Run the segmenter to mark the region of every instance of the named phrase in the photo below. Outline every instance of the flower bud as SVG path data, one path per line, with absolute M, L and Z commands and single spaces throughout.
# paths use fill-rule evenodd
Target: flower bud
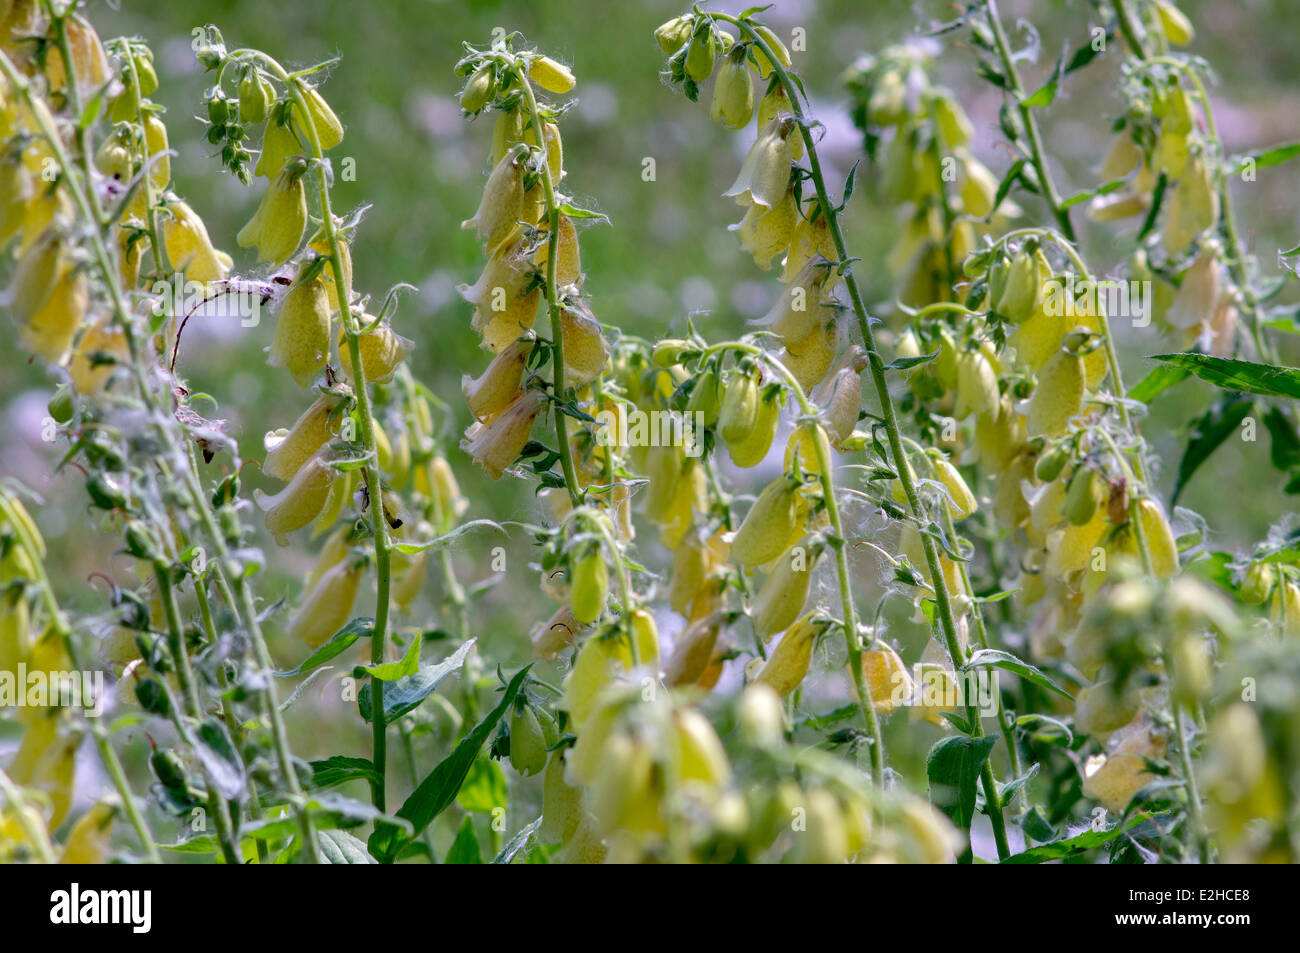
M 1156 0 L 1156 8 L 1160 23 L 1170 44 L 1177 46 L 1184 46 L 1189 44 L 1194 40 L 1195 32 L 1192 23 L 1170 0 Z
M 534 390 L 526 392 L 507 408 L 486 424 L 477 422 L 467 430 L 461 444 L 463 449 L 478 462 L 493 479 L 499 479 L 506 468 L 513 464 L 529 439 L 534 421 L 545 407 L 545 396 L 542 392 Z
M 1149 497 L 1143 497 L 1136 502 L 1136 517 L 1141 527 L 1152 564 L 1152 570 L 1158 578 L 1169 578 L 1175 574 L 1179 564 L 1178 547 L 1172 529 L 1162 508 L 1155 500 Z
M 751 364 L 743 364 L 734 370 L 725 390 L 718 419 L 719 433 L 729 445 L 745 443 L 757 424 L 759 401 L 758 383 L 759 377 L 758 369 Z
M 697 84 L 706 81 L 712 73 L 719 50 L 718 38 L 712 26 L 707 20 L 701 19 L 695 26 L 684 64 L 686 74 Z
M 1031 317 L 1040 300 L 1041 286 L 1038 263 L 1033 255 L 1023 250 L 1012 260 L 1005 285 L 995 307 L 998 313 L 1011 322 L 1017 324 Z
M 1259 562 L 1252 562 L 1246 571 L 1239 590 L 1240 598 L 1248 604 L 1257 605 L 1264 604 L 1272 590 L 1277 578 L 1277 572 L 1271 564 Z
M 302 528 L 314 520 L 325 506 L 334 483 L 340 477 L 319 452 L 300 467 L 286 487 L 273 496 L 255 490 L 255 499 L 259 507 L 264 511 L 267 529 L 282 543 L 288 534 Z
M 756 25 L 753 30 L 771 50 L 777 61 L 783 68 L 788 69 L 792 67 L 792 59 L 786 46 L 770 28 L 762 25 Z M 756 43 L 753 48 L 753 52 L 760 78 L 767 79 L 772 72 L 772 63 Z
M 791 174 L 790 166 L 793 159 L 796 121 L 787 115 L 773 120 L 763 130 L 745 158 L 736 180 L 724 196 L 735 198 L 739 205 L 755 204 L 771 210 L 785 197 Z
M 972 492 L 958 470 L 938 451 L 931 450 L 929 456 L 938 479 L 948 493 L 950 499 L 947 505 L 954 519 L 962 519 L 974 512 L 977 507 L 977 502 Z
M 799 484 L 783 474 L 764 488 L 736 532 L 731 544 L 731 554 L 734 561 L 743 566 L 756 566 L 770 561 L 783 553 L 794 530 L 796 519 L 795 500 Z
M 350 618 L 362 575 L 362 563 L 352 559 L 344 559 L 324 572 L 307 593 L 302 604 L 287 624 L 287 634 L 314 649 L 320 646 L 346 625 Z
M 548 740 L 538 713 L 531 704 L 515 702 L 509 721 L 510 763 L 521 775 L 532 776 L 542 771 L 546 765 Z
M 309 386 L 317 373 L 322 369 L 329 354 L 331 325 L 329 305 L 324 281 L 319 274 L 305 282 L 300 279 L 308 266 L 300 270 L 298 282 L 288 293 L 281 304 L 274 338 L 268 353 L 268 364 L 273 367 L 283 367 L 291 373 L 300 386 Z
M 1270 609 L 1270 621 L 1280 629 L 1280 634 L 1285 638 L 1293 638 L 1300 635 L 1300 585 L 1287 578 L 1276 587 Z
M 674 551 L 673 561 L 668 593 L 669 605 L 676 612 L 685 615 L 689 606 L 703 586 L 711 566 L 710 552 L 707 543 L 694 533 L 687 533 Z
M 530 79 L 543 89 L 549 92 L 557 94 L 564 94 L 570 92 L 575 87 L 576 81 L 572 71 L 562 64 L 546 56 L 540 56 L 531 62 L 528 73 Z
M 315 128 L 321 150 L 327 151 L 341 143 L 344 133 L 343 126 L 329 105 L 315 87 L 303 85 L 301 89 L 310 119 Z
M 1080 466 L 1074 473 L 1069 482 L 1065 498 L 1061 506 L 1060 512 L 1068 522 L 1076 526 L 1081 526 L 1090 522 L 1106 494 L 1104 483 L 1090 466 Z
M 966 145 L 973 138 L 974 131 L 971 123 L 960 103 L 945 89 L 934 101 L 934 115 L 938 131 L 943 142 L 950 151 Z M 968 212 L 982 218 L 990 212 L 991 208 L 978 212 L 967 208 Z
M 727 441 L 728 451 L 733 463 L 740 468 L 748 468 L 758 465 L 767 455 L 772 445 L 778 427 L 782 393 L 779 385 L 773 384 L 765 388 L 759 397 L 753 425 L 743 439 L 735 442 Z
M 478 378 L 474 379 L 467 375 L 462 376 L 462 390 L 470 410 L 476 419 L 483 421 L 490 419 L 516 400 L 521 391 L 523 375 L 532 344 L 525 340 L 517 340 L 497 354 Z
M 1034 474 L 1037 479 L 1044 483 L 1052 483 L 1060 474 L 1070 459 L 1070 454 L 1064 446 L 1056 446 L 1041 455 L 1035 465 Z
M 260 123 L 266 118 L 275 95 L 274 90 L 269 81 L 254 68 L 249 67 L 242 75 L 238 88 L 239 111 L 240 119 L 250 123 Z
M 153 112 L 146 112 L 144 116 L 145 141 L 150 157 L 150 177 L 157 188 L 164 188 L 170 183 L 170 163 L 168 138 L 166 128 L 160 118 Z
M 802 611 L 808 597 L 812 573 L 820 554 L 821 546 L 806 539 L 785 552 L 778 560 L 776 566 L 761 586 L 751 608 L 755 632 L 764 641 L 790 626 Z
M 282 102 L 275 105 L 269 112 L 265 129 L 261 153 L 254 169 L 255 175 L 274 180 L 290 158 L 301 151 L 301 145 L 290 121 L 291 111 L 289 102 Z
M 288 260 L 298 248 L 307 224 L 308 214 L 303 176 L 307 167 L 304 161 L 286 164 L 265 191 L 256 213 L 237 235 L 236 240 L 241 247 L 257 246 L 259 260 L 279 264 Z
M 974 415 L 997 414 L 1000 402 L 997 370 L 982 346 L 977 349 L 963 352 L 957 359 L 957 399 L 953 414 L 959 421 Z
M 358 340 L 362 368 L 368 383 L 385 383 L 391 380 L 397 370 L 414 348 L 414 341 L 396 333 L 386 323 L 361 335 Z M 339 337 L 338 346 L 342 374 L 350 381 L 354 379 L 350 347 L 346 344 L 346 330 L 342 330 Z M 367 323 L 374 319 L 363 314 L 362 321 Z
M 746 50 L 739 46 L 725 57 L 715 83 L 710 113 L 712 120 L 721 122 L 730 129 L 737 130 L 747 125 L 753 116 L 755 105 L 753 83 L 746 60 Z
M 578 558 L 572 565 L 572 580 L 570 588 L 570 610 L 579 623 L 590 624 L 596 621 L 604 607 L 608 591 L 608 568 L 603 551 L 598 546 L 592 548 L 584 555 Z
M 679 708 L 672 713 L 675 730 L 677 761 L 677 776 L 683 781 L 696 781 L 712 786 L 726 785 L 731 777 L 731 769 L 721 742 L 712 725 L 705 716 L 695 709 Z
M 485 65 L 476 70 L 470 77 L 461 94 L 460 103 L 463 110 L 470 114 L 476 114 L 486 107 L 493 98 L 495 85 L 492 67 Z
M 655 38 L 664 53 L 671 56 L 684 46 L 690 38 L 694 24 L 692 16 L 678 16 L 666 22 L 655 30 Z
M 1055 436 L 1064 432 L 1068 423 L 1079 411 L 1082 405 L 1085 386 L 1085 372 L 1082 358 L 1063 350 L 1058 350 L 1045 366 L 1030 400 L 1027 419 L 1027 432 L 1030 437 L 1041 435 Z

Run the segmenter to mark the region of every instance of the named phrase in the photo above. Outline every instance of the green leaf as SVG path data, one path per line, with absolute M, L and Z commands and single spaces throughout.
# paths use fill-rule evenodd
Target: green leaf
M 504 772 L 498 763 L 486 757 L 479 757 L 472 766 L 456 798 L 458 804 L 465 810 L 472 813 L 491 814 L 494 810 L 505 807 L 507 802 L 507 785 Z
M 1005 864 L 1036 864 L 1078 855 L 1109 843 L 1126 830 L 1142 822 L 1142 818 L 1134 818 L 1126 825 L 1118 825 L 1108 830 L 1096 831 L 1090 830 L 1071 838 L 1053 842 L 1012 855 L 1001 862 Z
M 1074 698 L 1039 669 L 1031 664 L 1006 651 L 991 648 L 976 650 L 963 668 L 968 669 L 983 666 L 997 667 L 1011 672 L 1049 691 L 1055 692 L 1068 699 Z
M 445 547 L 470 531 L 478 527 L 485 526 L 495 529 L 503 534 L 507 534 L 505 528 L 495 521 L 484 519 L 476 519 L 463 524 L 448 533 L 423 543 L 400 543 L 392 546 L 392 551 L 403 554 L 411 554 L 425 551 L 431 549 L 440 549 Z
M 540 828 L 543 818 L 539 816 L 510 839 L 501 851 L 490 863 L 495 864 L 510 864 L 520 852 L 526 848 L 530 840 Z
M 968 829 L 974 814 L 976 795 L 976 784 L 982 769 L 996 743 L 996 737 L 983 737 L 951 736 L 936 743 L 927 756 L 926 769 L 929 782 L 931 803 L 942 811 L 961 829 Z
M 336 657 L 362 637 L 369 637 L 373 631 L 374 619 L 369 617 L 360 617 L 352 620 L 328 641 L 320 646 L 305 660 L 292 670 L 274 672 L 277 677 L 291 677 L 312 669 Z
M 1155 359 L 1189 371 L 1204 380 L 1230 391 L 1239 391 L 1274 397 L 1300 398 L 1300 368 L 1267 364 L 1188 352 L 1177 354 L 1153 355 Z
M 609 225 L 610 219 L 605 215 L 596 211 L 580 207 L 567 202 L 560 205 L 559 210 L 562 214 L 572 219 L 594 219 L 603 221 Z
M 905 370 L 933 360 L 941 353 L 937 350 L 932 353 L 913 357 L 899 357 L 884 366 L 884 370 Z
M 438 686 L 445 678 L 462 668 L 465 659 L 476 643 L 473 638 L 463 644 L 447 658 L 437 663 L 420 667 L 417 672 L 399 679 L 387 685 L 384 692 L 385 723 L 390 724 L 420 705 Z M 371 696 L 371 686 L 367 682 L 358 693 L 358 705 L 363 719 L 367 722 L 372 721 Z
M 1021 172 L 1025 165 L 1025 160 L 1017 159 L 1008 170 L 998 188 L 988 218 L 996 214 L 1001 205 L 1020 176 Z
M 1264 150 L 1251 152 L 1234 158 L 1237 164 L 1233 174 L 1238 174 L 1247 169 L 1248 165 L 1252 160 L 1255 168 L 1267 168 L 1278 165 L 1300 155 L 1300 142 L 1294 142 L 1268 148 Z
M 361 865 L 378 863 L 368 853 L 364 842 L 348 832 L 339 830 L 319 831 L 318 839 L 322 861 L 329 864 Z
M 373 677 L 386 682 L 394 682 L 401 678 L 415 674 L 419 669 L 419 654 L 422 639 L 415 637 L 410 640 L 408 648 L 400 660 L 372 665 L 362 665 L 358 667 Z
M 437 765 L 409 797 L 397 813 L 398 817 L 411 824 L 413 831 L 408 837 L 392 826 L 379 826 L 368 840 L 371 853 L 382 862 L 392 862 L 406 841 L 418 836 L 454 800 L 474 761 L 521 688 L 531 666 L 525 666 L 511 679 L 498 705 L 464 737 L 450 755 Z
M 1271 450 L 1270 457 L 1273 466 L 1280 471 L 1287 472 L 1300 468 L 1300 438 L 1289 416 L 1279 407 L 1271 407 L 1263 419 L 1271 437 Z
M 1160 365 L 1151 370 L 1146 376 L 1129 390 L 1128 397 L 1149 404 L 1158 395 L 1169 388 L 1191 376 L 1190 371 L 1167 365 Z
M 371 759 L 336 755 L 323 760 L 310 761 L 310 766 L 313 772 L 313 784 L 320 789 L 330 787 L 354 780 L 364 780 L 370 783 L 379 781 L 379 774 Z
M 471 816 L 466 816 L 463 820 L 456 836 L 443 862 L 450 865 L 463 864 L 483 864 L 481 846 Z
M 1063 200 L 1062 209 L 1068 209 L 1084 201 L 1100 196 L 1110 194 L 1118 190 L 1128 183 L 1126 179 L 1117 179 L 1106 182 L 1095 189 L 1077 193 Z
M 1054 74 L 1051 79 L 1030 96 L 1022 101 L 1021 105 L 1032 108 L 1050 106 L 1054 100 L 1059 86 L 1059 74 Z
M 1220 446 L 1237 431 L 1242 421 L 1254 409 L 1254 400 L 1234 394 L 1223 397 L 1213 405 L 1193 423 L 1186 448 L 1180 461 L 1171 501 L 1175 505 L 1191 477 L 1214 452 Z
M 224 723 L 214 717 L 210 717 L 201 722 L 191 742 L 207 776 L 220 794 L 228 800 L 239 798 L 245 793 L 247 785 L 244 766 Z

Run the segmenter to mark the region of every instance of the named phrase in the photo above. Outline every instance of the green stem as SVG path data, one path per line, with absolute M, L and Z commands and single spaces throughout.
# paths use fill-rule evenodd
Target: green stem
M 529 116 L 542 156 L 540 164 L 548 228 L 547 237 L 548 257 L 543 291 L 546 299 L 552 338 L 552 376 L 553 396 L 558 403 L 565 400 L 564 346 L 561 303 L 558 285 L 558 252 L 560 211 L 546 147 L 545 124 L 540 112 L 531 82 L 523 68 L 517 68 L 516 74 L 522 89 Z M 582 499 L 567 433 L 567 416 L 558 404 L 554 408 L 556 435 L 565 484 L 572 505 L 576 507 Z
M 1014 60 L 1010 52 L 1008 41 L 999 17 L 995 0 L 986 0 L 987 18 L 994 36 L 995 45 L 1029 140 L 1030 159 L 1034 167 L 1042 194 L 1063 235 L 1072 243 L 1076 238 L 1068 208 L 1065 207 L 1047 167 L 1046 156 L 1037 122 L 1031 108 L 1025 104 L 1026 92 Z

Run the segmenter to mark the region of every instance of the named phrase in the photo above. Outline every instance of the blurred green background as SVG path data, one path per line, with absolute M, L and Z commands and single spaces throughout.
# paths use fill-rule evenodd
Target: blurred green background
M 474 212 L 485 175 L 491 116 L 467 123 L 460 115 L 454 66 L 465 40 L 486 46 L 496 28 L 519 31 L 548 54 L 573 65 L 577 103 L 563 122 L 568 191 L 613 221 L 582 232 L 582 261 L 594 313 L 605 323 L 651 338 L 682 330 L 688 313 L 710 339 L 736 334 L 767 308 L 777 289 L 775 273 L 760 273 L 724 227 L 739 217 L 732 202 L 721 198 L 754 134 L 727 132 L 659 80 L 662 58 L 651 31 L 682 9 L 675 0 L 542 2 L 291 0 L 122 1 L 111 5 L 95 0 L 87 10 L 103 37 L 137 33 L 153 46 L 173 149 L 175 188 L 204 218 L 215 243 L 235 255 L 237 272 L 257 275 L 253 254 L 233 242 L 261 195 L 223 173 L 197 116 L 206 78 L 192 56 L 191 31 L 209 22 L 219 27 L 229 47 L 259 46 L 293 68 L 340 56 L 322 91 L 348 128 L 333 160 L 355 159 L 355 181 L 339 181 L 335 202 L 340 211 L 371 204 L 354 245 L 355 287 L 379 299 L 398 281 L 420 289 L 403 300 L 394 326 L 417 343 L 412 368 L 451 408 L 449 457 L 471 506 L 468 516 L 526 520 L 540 513 L 529 483 L 486 480 L 454 445 L 468 418 L 458 386 L 462 373 L 478 374 L 487 362 L 455 287 L 475 280 L 482 266 L 481 249 L 458 224 Z M 1220 80 L 1212 95 L 1229 152 L 1300 139 L 1300 101 L 1292 45 L 1297 8 L 1285 0 L 1186 0 L 1182 5 L 1198 27 L 1194 51 L 1212 62 Z M 861 152 L 839 76 L 856 56 L 900 41 L 953 15 L 955 6 L 941 0 L 778 0 L 765 16 L 780 34 L 803 28 L 808 50 L 794 54 L 825 130 L 825 153 L 835 190 Z M 84 581 L 107 563 L 125 572 L 111 539 L 84 533 L 88 512 L 79 476 L 48 476 L 60 450 L 39 440 L 39 423 L 51 387 L 46 375 L 11 351 L 0 377 L 0 470 L 23 478 L 51 501 L 37 516 L 51 539 L 58 584 L 74 605 L 103 608 Z M 214 394 L 248 458 L 259 458 L 262 432 L 291 424 L 309 400 L 287 375 L 263 364 L 272 327 L 244 329 L 233 326 L 189 330 L 179 367 L 194 389 Z M 1258 444 L 1230 441 L 1196 477 L 1181 502 L 1206 516 L 1219 546 L 1249 545 L 1292 506 L 1268 460 L 1263 428 Z M 1065 195 L 1094 186 L 1111 119 L 1120 112 L 1117 57 L 1104 56 L 1070 79 L 1044 119 L 1044 136 Z M 1233 188 L 1239 215 L 1266 277 L 1279 274 L 1275 252 L 1300 243 L 1293 166 L 1283 165 Z M 528 657 L 527 628 L 552 611 L 529 572 L 513 571 L 475 607 L 475 629 L 493 658 L 515 665 Z M 897 217 L 872 194 L 872 169 L 864 165 L 849 212 L 850 244 L 870 300 L 885 312 L 892 284 L 882 262 L 899 233 Z M 975 151 L 999 175 L 1011 161 L 995 127 L 1000 94 L 973 76 L 974 52 L 945 36 L 938 47 L 938 78 L 957 92 L 978 129 Z M 1090 2 L 1005 1 L 1004 20 L 1031 19 L 1043 46 L 1037 62 L 1021 65 L 1034 89 L 1061 49 L 1083 45 L 1101 15 Z M 1185 423 L 1203 410 L 1209 391 L 1188 382 L 1160 397 L 1144 430 L 1165 462 L 1159 478 L 1168 494 Z M 301 538 L 285 551 L 262 539 L 271 557 L 264 597 L 293 596 L 312 547 Z M 1096 273 L 1112 273 L 1132 247 L 1132 231 L 1085 225 L 1085 250 Z M 1149 369 L 1144 355 L 1179 349 L 1152 329 L 1122 329 L 1122 352 L 1130 383 Z M 455 552 L 458 569 L 466 580 L 486 579 L 488 537 L 473 537 Z M 348 745 L 320 730 L 314 737 L 299 717 L 300 754 L 312 756 Z M 275 643 L 278 662 L 292 665 L 302 649 Z M 526 538 L 509 544 L 517 567 L 530 559 Z M 1033 197 L 1025 197 L 1026 221 L 1041 222 Z M 656 160 L 656 180 L 642 181 L 645 158 Z M 1289 363 L 1300 359 L 1290 342 L 1283 342 Z M 267 485 L 250 468 L 249 485 Z M 734 14 L 747 4 L 723 3 Z

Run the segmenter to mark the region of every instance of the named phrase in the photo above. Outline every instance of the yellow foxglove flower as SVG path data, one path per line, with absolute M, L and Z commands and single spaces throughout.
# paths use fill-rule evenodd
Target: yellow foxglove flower
M 255 501 L 264 512 L 267 529 L 283 544 L 287 535 L 308 525 L 318 516 L 326 504 L 333 486 L 340 475 L 319 452 L 300 467 L 286 487 L 273 496 L 255 490 Z
M 578 284 L 582 277 L 576 227 L 570 217 L 561 215 L 558 228 L 557 285 L 561 288 Z M 533 256 L 533 261 L 539 273 L 546 273 L 549 251 L 548 233 L 543 229 L 539 234 L 538 244 Z
M 840 343 L 840 325 L 834 308 L 827 308 L 824 323 L 806 337 L 797 342 L 787 342 L 777 358 L 793 375 L 805 391 L 812 391 L 823 378 L 832 364 Z
M 726 785 L 733 775 L 722 744 L 710 721 L 699 711 L 689 708 L 678 708 L 673 713 L 673 723 L 675 728 L 677 777 L 684 781 L 697 781 L 715 787 Z
M 906 667 L 893 648 L 883 643 L 878 643 L 872 648 L 862 653 L 862 667 L 865 685 L 877 712 L 887 715 L 912 698 L 914 685 Z
M 526 392 L 507 408 L 487 423 L 476 423 L 467 430 L 461 445 L 465 451 L 477 461 L 493 479 L 498 479 L 507 467 L 514 463 L 529 438 L 534 421 L 545 405 L 545 397 L 539 390 Z
M 794 111 L 783 86 L 779 83 L 769 88 L 759 103 L 757 110 L 757 127 L 760 132 L 768 127 L 772 121 L 780 117 L 792 117 Z M 804 154 L 804 145 L 801 135 L 796 131 L 790 138 L 792 149 L 792 160 L 799 160 Z
M 41 308 L 19 327 L 20 338 L 27 349 L 49 363 L 57 363 L 64 357 L 84 319 L 89 305 L 89 292 L 86 274 L 73 266 L 64 264 L 62 274 L 54 284 L 52 292 Z
M 795 345 L 812 337 L 834 315 L 834 306 L 825 299 L 827 288 L 834 270 L 827 260 L 819 257 L 809 259 L 765 315 L 753 322 L 755 326 L 774 334 L 787 346 Z
M 269 432 L 263 437 L 266 456 L 262 469 L 269 476 L 286 482 L 339 431 L 339 419 L 332 418 L 338 400 L 325 396 L 320 396 L 306 409 L 290 429 L 281 429 Z
M 575 387 L 581 387 L 597 379 L 607 367 L 610 353 L 599 324 L 583 302 L 574 300 L 566 304 L 561 315 L 561 325 L 564 347 L 564 356 L 566 384 Z
M 484 243 L 489 253 L 493 252 L 516 234 L 525 215 L 525 175 L 528 150 L 523 146 L 515 146 L 508 151 L 496 165 L 486 183 L 479 207 L 474 217 L 461 223 L 463 228 L 475 230 L 480 241 Z
M 175 200 L 167 203 L 169 215 L 163 218 L 163 242 L 169 262 L 175 270 L 184 272 L 187 279 L 204 284 L 225 279 L 233 265 L 230 256 L 215 249 L 212 244 L 207 230 L 202 220 L 186 202 Z
M 267 189 L 255 214 L 237 235 L 237 243 L 242 247 L 257 247 L 259 260 L 280 264 L 288 260 L 298 248 L 307 224 L 308 214 L 303 176 L 307 167 L 305 161 L 287 163 Z
M 30 171 L 18 156 L 2 155 L 0 159 L 0 245 L 6 245 L 23 225 L 26 218 L 27 205 L 35 193 L 34 179 Z
M 572 91 L 576 84 L 575 77 L 569 68 L 547 56 L 540 56 L 533 60 L 529 67 L 528 74 L 531 80 L 546 91 L 557 94 L 564 94 Z
M 1203 157 L 1198 153 L 1188 161 L 1168 203 L 1163 232 L 1165 249 L 1172 256 L 1176 256 L 1208 229 L 1214 226 L 1219 216 L 1219 201 L 1210 170 Z
M 274 180 L 278 175 L 290 158 L 302 152 L 302 147 L 290 121 L 291 105 L 286 101 L 277 104 L 271 111 L 266 124 L 261 153 L 254 169 L 255 175 Z
M 604 607 L 608 590 L 608 569 L 605 553 L 598 547 L 594 547 L 573 562 L 569 602 L 571 612 L 580 624 L 590 624 L 596 621 Z
M 326 259 L 322 273 L 324 278 L 332 312 L 341 312 L 338 300 L 337 286 L 334 275 L 334 267 L 328 239 L 319 229 L 309 244 L 309 248 L 320 257 Z M 349 299 L 351 298 L 353 268 L 349 242 L 340 235 L 337 240 L 342 267 L 344 288 Z M 340 224 L 336 217 L 336 227 Z
M 461 285 L 457 290 L 465 300 L 476 306 L 471 325 L 482 337 L 482 347 L 497 352 L 508 347 L 529 331 L 535 320 L 542 289 L 535 279 L 534 269 L 523 252 L 523 242 L 499 247 L 488 260 L 479 279 L 473 286 Z
M 517 340 L 506 347 L 495 356 L 481 375 L 476 380 L 468 375 L 462 375 L 462 391 L 471 412 L 475 418 L 481 421 L 489 420 L 515 401 L 521 392 L 523 375 L 532 346 L 530 341 Z
M 762 584 L 751 608 L 755 633 L 765 641 L 773 635 L 789 627 L 802 612 L 810 590 L 812 572 L 820 555 L 822 546 L 806 538 L 786 551 L 777 561 L 775 567 Z
M 105 863 L 109 853 L 111 831 L 115 810 L 113 804 L 100 800 L 79 818 L 69 833 L 59 860 L 59 864 L 73 864 L 84 865 Z
M 98 393 L 118 365 L 124 363 L 129 355 L 125 335 L 109 318 L 104 317 L 84 331 L 68 368 L 69 375 L 77 392 L 88 395 Z
M 1034 255 L 1022 249 L 1012 261 L 1002 291 L 995 306 L 998 313 L 1012 322 L 1018 324 L 1030 318 L 1039 304 L 1042 294 L 1042 284 L 1037 261 Z
M 809 262 L 818 257 L 832 263 L 837 261 L 834 243 L 826 217 L 820 213 L 820 206 L 814 205 L 805 216 L 801 216 L 794 229 L 780 280 L 789 285 Z
M 71 52 L 72 70 L 80 95 L 86 96 L 109 82 L 111 73 L 103 45 L 97 33 L 84 18 L 75 14 L 65 18 L 64 28 L 68 45 Z M 67 73 L 59 44 L 52 44 L 48 47 L 45 64 L 45 73 L 51 93 L 62 92 L 66 86 Z
M 751 255 L 759 269 L 768 270 L 773 259 L 787 250 L 791 245 L 799 219 L 799 211 L 792 186 L 787 191 L 785 197 L 771 210 L 758 205 L 751 205 L 740 222 L 728 227 L 739 233 L 742 249 Z
M 411 604 L 425 585 L 429 560 L 428 550 L 408 555 L 398 553 L 394 555 L 394 568 L 395 576 L 392 588 L 392 596 L 395 603 L 404 610 L 409 610 Z
M 289 621 L 286 632 L 312 649 L 320 646 L 346 625 L 350 618 L 362 575 L 362 564 L 352 559 L 345 559 L 325 571 L 307 592 L 301 605 Z
M 713 120 L 722 122 L 728 128 L 738 130 L 747 125 L 753 116 L 755 103 L 753 84 L 746 61 L 747 53 L 744 47 L 738 46 L 725 57 L 715 83 L 710 113 Z
M 1086 766 L 1083 787 L 1084 796 L 1100 801 L 1110 812 L 1121 813 L 1135 794 L 1147 784 L 1157 780 L 1157 776 L 1146 770 L 1146 759 L 1159 760 L 1165 753 L 1165 737 L 1150 724 L 1145 717 L 1139 717 L 1129 726 L 1116 733 L 1117 737 L 1112 739 L 1113 749 L 1096 764 L 1090 759 Z
M 1211 321 L 1221 293 L 1222 281 L 1222 267 L 1218 245 L 1214 242 L 1207 242 L 1201 249 L 1196 259 L 1186 272 L 1176 295 L 1165 315 L 1165 322 L 1175 329 L 1187 331 L 1207 326 Z
M 794 157 L 795 121 L 792 117 L 781 117 L 774 120 L 763 130 L 745 158 L 736 180 L 724 196 L 735 198 L 739 205 L 755 204 L 768 209 L 774 208 L 785 197 L 791 174 L 790 167 Z
M 861 392 L 862 388 L 861 375 L 867 364 L 867 357 L 862 348 L 855 346 L 850 349 L 842 366 L 822 382 L 814 393 L 813 399 L 823 407 L 827 433 L 830 443 L 837 449 L 843 450 L 858 422 L 862 401 Z
M 398 369 L 415 347 L 414 341 L 396 333 L 386 323 L 361 335 L 358 341 L 362 368 L 368 383 L 385 383 L 391 380 Z M 340 332 L 338 343 L 341 369 L 348 381 L 354 379 L 350 348 L 346 342 L 346 330 Z M 361 319 L 363 323 L 368 323 L 374 319 L 364 314 Z
M 985 165 L 973 157 L 967 157 L 963 163 L 965 177 L 959 192 L 964 212 L 981 220 L 994 212 L 993 203 L 996 198 L 999 181 Z
M 764 488 L 737 530 L 731 544 L 731 557 L 742 566 L 756 566 L 771 561 L 783 552 L 795 527 L 796 519 L 795 499 L 800 485 L 783 474 Z
M 1054 436 L 1064 432 L 1069 421 L 1080 411 L 1083 401 L 1086 379 L 1084 364 L 1081 358 L 1062 349 L 1058 349 L 1056 354 L 1045 365 L 1029 403 L 1027 419 L 1027 434 L 1032 437 L 1041 435 Z
M 331 337 L 331 324 L 328 298 L 323 278 L 318 275 L 291 288 L 281 304 L 275 334 L 268 353 L 268 364 L 273 367 L 283 367 L 291 373 L 300 386 L 309 386 L 317 373 L 322 369 L 329 354 Z
M 334 112 L 316 88 L 304 85 L 301 89 L 311 121 L 315 128 L 322 151 L 327 151 L 341 143 L 344 135 L 343 126 Z
M 54 227 L 45 230 L 35 242 L 24 251 L 18 262 L 7 297 L 11 315 L 21 326 L 41 311 L 49 300 L 64 269 L 64 238 L 62 232 Z
M 768 685 L 783 697 L 787 696 L 799 686 L 807 675 L 811 664 L 812 653 L 816 639 L 823 626 L 825 617 L 816 611 L 806 614 L 788 628 L 755 677 L 755 681 Z
M 696 684 L 709 668 L 721 629 L 722 614 L 715 611 L 690 623 L 675 639 L 673 652 L 666 662 L 664 668 L 665 681 L 671 687 L 676 687 Z

